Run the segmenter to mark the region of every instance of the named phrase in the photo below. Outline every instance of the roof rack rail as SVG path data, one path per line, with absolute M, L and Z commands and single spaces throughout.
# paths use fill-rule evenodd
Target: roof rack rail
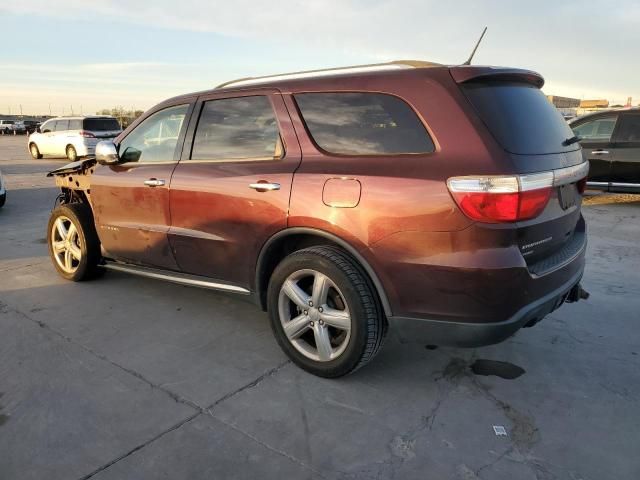
M 254 77 L 246 77 L 225 82 L 215 87 L 215 89 L 219 89 L 227 87 L 231 85 L 238 86 L 250 85 L 256 83 L 272 80 L 308 78 L 341 74 L 356 73 L 372 71 L 381 71 L 408 68 L 424 68 L 442 66 L 442 64 L 432 62 L 417 60 L 397 60 L 392 62 L 351 66 L 323 69 L 319 69 Z

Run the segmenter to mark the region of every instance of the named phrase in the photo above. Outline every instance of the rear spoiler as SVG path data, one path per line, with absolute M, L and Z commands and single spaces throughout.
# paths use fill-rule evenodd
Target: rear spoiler
M 541 89 L 544 84 L 544 79 L 538 72 L 523 69 L 483 66 L 456 66 L 450 68 L 450 72 L 454 80 L 459 84 L 477 81 L 490 80 L 515 81 L 527 83 Z

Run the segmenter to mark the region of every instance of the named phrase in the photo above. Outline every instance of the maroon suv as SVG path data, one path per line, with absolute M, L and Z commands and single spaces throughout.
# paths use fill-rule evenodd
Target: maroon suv
M 540 91 L 544 79 L 537 73 L 518 69 L 469 66 L 452 67 L 422 62 L 397 63 L 238 80 L 214 89 L 173 98 L 149 110 L 111 143 L 99 143 L 95 159 L 82 160 L 52 172 L 62 191 L 48 226 L 49 249 L 55 268 L 70 281 L 89 278 L 104 267 L 169 281 L 250 295 L 268 312 L 276 339 L 287 355 L 301 367 L 320 376 L 335 377 L 347 374 L 371 360 L 382 345 L 389 321 L 419 330 L 434 344 L 477 346 L 502 341 L 523 326 L 531 326 L 564 302 L 580 299 L 586 241 L 585 224 L 580 209 L 588 169 L 572 131 Z

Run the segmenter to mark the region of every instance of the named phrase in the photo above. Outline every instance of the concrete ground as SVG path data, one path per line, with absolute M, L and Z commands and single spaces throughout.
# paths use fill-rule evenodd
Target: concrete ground
M 289 363 L 273 339 L 264 314 L 249 303 L 231 296 L 110 272 L 96 282 L 68 283 L 56 275 L 45 250 L 45 225 L 57 191 L 43 174 L 65 160 L 30 160 L 24 137 L 0 137 L 0 165 L 9 188 L 7 204 L 0 211 L 0 479 L 210 479 L 214 478 L 477 479 L 640 479 L 640 197 L 599 195 L 590 199 L 584 211 L 589 223 L 590 241 L 584 286 L 592 295 L 588 301 L 562 307 L 534 328 L 524 330 L 500 345 L 475 349 L 435 348 L 400 338 L 393 330 L 383 350 L 371 364 L 343 380 L 325 380 L 313 377 Z M 504 426 L 507 436 L 496 436 L 493 426 Z M 515 379 L 479 375 L 494 372 Z M 508 362 L 505 366 L 477 360 Z

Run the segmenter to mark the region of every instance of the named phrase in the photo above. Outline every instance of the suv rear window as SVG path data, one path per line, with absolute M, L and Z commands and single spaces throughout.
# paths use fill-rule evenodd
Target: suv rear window
M 503 148 L 509 152 L 517 154 L 544 154 L 571 151 L 581 148 L 577 142 L 565 147 L 562 142 L 574 136 L 570 128 L 555 106 L 551 104 L 537 87 L 525 83 L 517 82 L 494 81 L 492 82 L 473 82 L 462 85 L 462 89 L 484 123 Z
M 327 152 L 350 155 L 377 155 L 430 153 L 434 151 L 434 145 L 425 127 L 412 109 L 402 100 L 392 95 L 376 93 L 303 93 L 294 96 L 310 134 L 318 146 Z
M 83 120 L 83 129 L 89 131 L 94 131 L 98 132 L 103 131 L 111 131 L 122 130 L 119 124 L 115 118 L 87 118 Z

